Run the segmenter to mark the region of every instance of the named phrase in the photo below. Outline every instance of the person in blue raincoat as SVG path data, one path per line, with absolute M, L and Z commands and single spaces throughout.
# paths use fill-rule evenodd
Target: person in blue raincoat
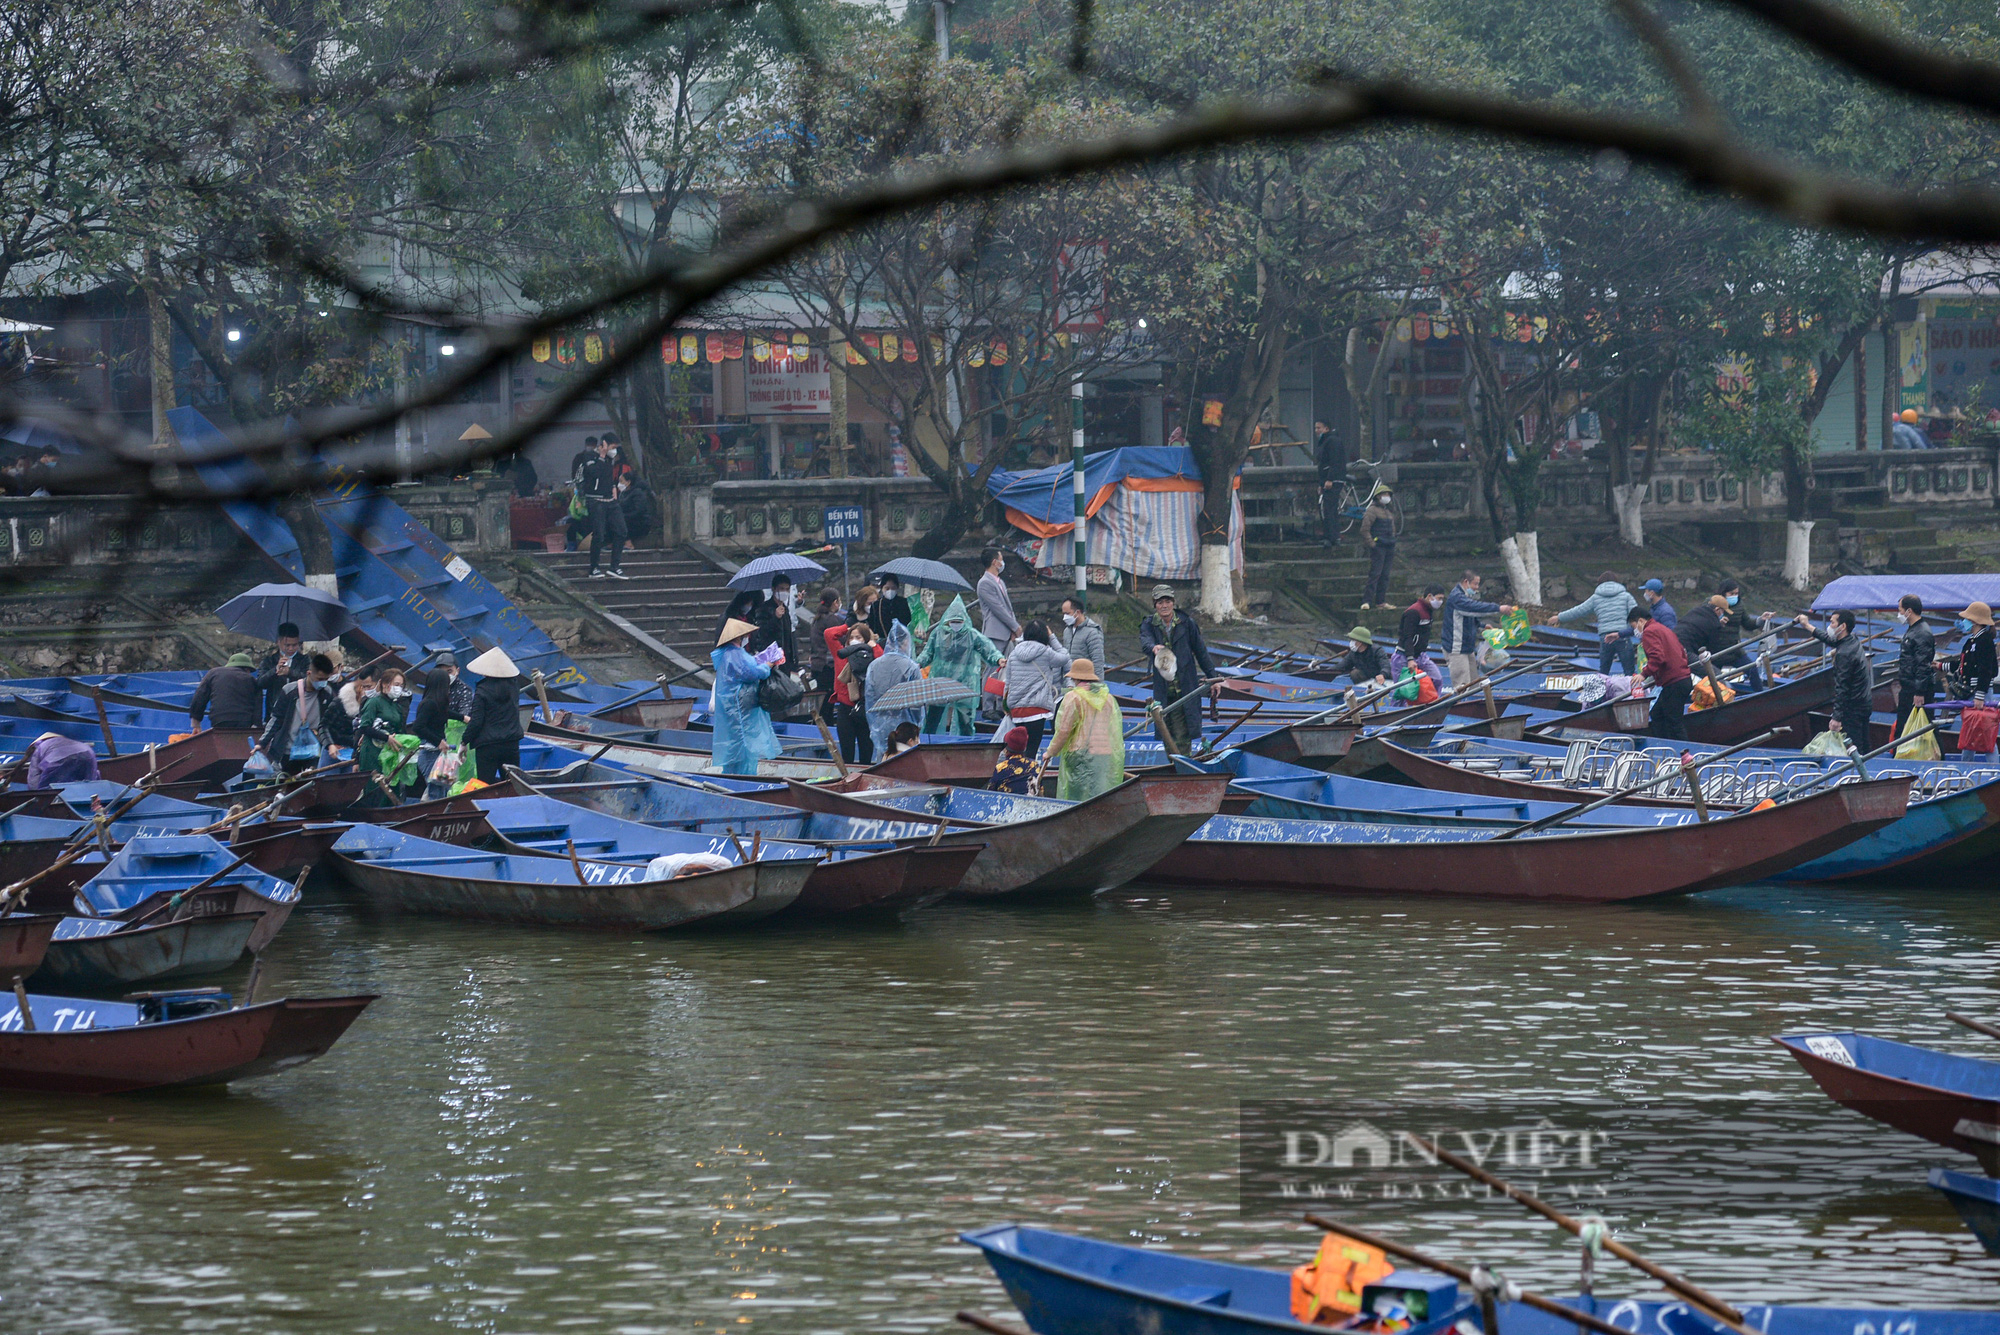
M 879 711 L 874 704 L 898 684 L 922 678 L 923 673 L 912 656 L 912 635 L 907 623 L 890 621 L 885 652 L 868 667 L 865 694 L 870 735 L 877 754 L 885 757 L 889 734 L 899 723 L 906 722 L 921 727 L 922 708 Z
M 711 657 L 715 677 L 712 752 L 714 768 L 726 774 L 756 775 L 760 760 L 777 757 L 781 751 L 769 714 L 757 703 L 758 686 L 772 671 L 771 665 L 751 656 L 744 647 L 757 627 L 741 620 L 727 620 Z

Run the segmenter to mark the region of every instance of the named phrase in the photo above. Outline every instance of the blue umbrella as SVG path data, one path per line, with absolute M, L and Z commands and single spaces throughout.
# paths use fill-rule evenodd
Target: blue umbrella
M 227 628 L 259 639 L 276 641 L 278 625 L 288 622 L 298 625 L 302 640 L 331 640 L 357 624 L 343 602 L 336 595 L 295 583 L 264 583 L 244 592 L 216 609 L 216 615 Z
M 775 577 L 782 576 L 798 583 L 801 577 L 822 576 L 827 573 L 826 568 L 805 557 L 786 552 L 759 557 L 744 565 L 728 582 L 728 588 L 740 590 L 768 588 Z
M 951 567 L 938 561 L 914 557 L 901 557 L 871 570 L 871 576 L 879 582 L 884 576 L 894 576 L 906 587 L 964 593 L 972 592 L 972 586 Z

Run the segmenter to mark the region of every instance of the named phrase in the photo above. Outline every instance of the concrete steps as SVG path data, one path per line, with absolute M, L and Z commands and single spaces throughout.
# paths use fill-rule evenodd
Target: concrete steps
M 726 585 L 727 575 L 689 550 L 627 550 L 621 563 L 628 580 L 588 579 L 588 551 L 537 555 L 536 561 L 549 573 L 563 580 L 575 593 L 620 616 L 695 663 L 706 662 L 714 647 L 714 624 L 734 594 Z

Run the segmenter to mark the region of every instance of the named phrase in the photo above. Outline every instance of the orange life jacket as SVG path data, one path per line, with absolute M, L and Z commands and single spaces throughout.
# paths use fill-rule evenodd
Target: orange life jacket
M 1309 1324 L 1328 1324 L 1359 1313 L 1362 1287 L 1389 1275 L 1395 1269 L 1382 1251 L 1337 1234 L 1327 1233 L 1313 1263 L 1294 1269 L 1291 1279 L 1291 1312 L 1298 1321 Z

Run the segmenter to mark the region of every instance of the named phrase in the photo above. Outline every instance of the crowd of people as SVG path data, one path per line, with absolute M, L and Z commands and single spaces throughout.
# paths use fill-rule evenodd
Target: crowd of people
M 506 766 L 518 765 L 523 731 L 519 706 L 526 680 L 508 655 L 496 645 L 471 660 L 463 670 L 449 651 L 426 658 L 424 675 L 368 662 L 345 668 L 337 650 L 308 652 L 294 623 L 278 626 L 275 645 L 259 662 L 240 652 L 203 676 L 189 704 L 190 727 L 248 733 L 255 750 L 251 766 L 300 775 L 350 751 L 362 769 L 385 776 L 367 801 L 442 796 L 469 783 L 490 784 L 500 779 Z
M 1060 628 L 1038 619 L 1019 621 L 1004 579 L 1004 553 L 989 548 L 974 594 L 980 625 L 963 596 L 955 596 L 935 619 L 936 593 L 925 588 L 913 598 L 893 574 L 859 590 L 847 604 L 832 587 L 821 588 L 810 608 L 800 602 L 790 580 L 779 575 L 767 589 L 739 592 L 718 618 L 713 662 L 716 765 L 726 773 L 754 774 L 760 761 L 780 754 L 774 718 L 825 723 L 845 765 L 870 765 L 915 744 L 923 734 L 973 735 L 978 710 L 990 710 L 1006 752 L 992 782 L 996 788 L 1025 792 L 1027 770 L 1049 762 L 1059 765 L 1059 790 L 1087 796 L 1122 781 L 1123 733 L 1118 710 L 1105 685 L 1104 631 L 1076 594 L 1062 600 Z M 1156 695 L 1169 702 L 1184 694 L 1180 686 L 1214 675 L 1213 664 L 1193 620 L 1175 613 L 1172 590 L 1162 585 L 1156 592 L 1155 630 L 1164 659 L 1156 658 Z M 929 705 L 895 707 L 889 693 L 914 681 L 956 682 L 961 689 Z M 1183 737 L 1199 727 L 1198 697 L 1192 710 L 1172 714 Z M 797 677 L 788 699 L 769 685 L 774 675 Z

